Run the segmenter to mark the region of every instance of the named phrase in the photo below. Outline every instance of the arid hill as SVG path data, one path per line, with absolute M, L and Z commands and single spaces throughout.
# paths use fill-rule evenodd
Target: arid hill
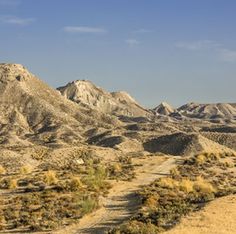
M 200 104 L 192 102 L 184 105 L 176 109 L 172 108 L 169 104 L 165 103 L 162 103 L 152 110 L 157 116 L 162 115 L 181 120 L 188 119 L 186 118 L 193 119 L 198 119 L 208 121 L 215 123 L 235 123 L 236 119 L 236 104 L 234 103 L 227 103 L 205 104 Z
M 112 117 L 98 112 L 95 110 L 92 111 L 89 107 L 81 107 L 61 96 L 61 93 L 51 88 L 32 74 L 24 67 L 18 64 L 0 64 L 0 126 L 1 144 L 28 145 L 35 143 L 70 143 L 82 140 L 84 132 L 92 126 L 106 128 L 117 125 L 119 121 Z
M 175 112 L 175 109 L 168 104 L 169 103 L 163 102 L 160 104 L 155 108 L 153 110 L 156 115 L 170 115 L 170 114 Z
M 194 118 L 207 119 L 211 120 L 218 119 L 228 119 L 228 120 L 232 119 L 236 119 L 236 111 L 235 104 L 224 103 L 210 104 L 204 104 L 190 103 L 177 108 L 178 112 L 187 117 Z
M 85 80 L 78 80 L 67 84 L 66 86 L 60 87 L 58 89 L 63 96 L 77 103 L 81 106 L 88 106 L 89 108 L 97 110 L 97 111 L 118 116 L 122 115 L 125 116 L 146 116 L 150 115 L 149 111 L 140 106 L 129 94 L 123 91 L 110 93 L 96 86 L 92 82 Z
M 166 215 L 164 224 L 167 228 L 170 217 L 175 222 L 180 212 L 185 212 L 182 200 L 186 199 L 188 208 L 190 199 L 194 198 L 193 205 L 202 200 L 200 191 L 190 186 L 190 189 L 195 189 L 194 196 L 182 189 L 182 180 L 180 176 L 187 178 L 194 179 L 195 183 L 199 182 L 196 175 L 207 175 L 211 179 L 216 179 L 220 182 L 225 179 L 225 187 L 220 183 L 222 192 L 229 191 L 235 183 L 235 155 L 236 143 L 235 104 L 200 105 L 190 104 L 181 107 L 177 110 L 165 103 L 160 104 L 153 112 L 142 108 L 127 92 L 107 92 L 88 81 L 75 81 L 55 90 L 43 82 L 21 65 L 17 64 L 0 64 L 0 188 L 1 212 L 0 233 L 37 233 L 36 231 L 51 233 L 80 233 L 80 230 L 88 229 L 87 233 L 91 233 L 91 227 L 96 228 L 92 232 L 103 233 L 100 228 L 107 231 L 121 222 L 130 220 L 133 214 L 143 210 L 145 215 L 136 215 L 149 224 L 153 218 L 155 225 L 159 216 L 153 213 L 146 217 L 146 211 L 156 212 L 156 208 L 160 203 Z M 159 184 L 153 180 L 165 175 L 174 173 L 178 181 L 172 184 L 178 187 L 166 193 L 168 186 L 163 188 L 163 199 L 159 195 L 159 191 L 148 200 L 151 209 L 143 209 L 144 194 L 151 188 L 151 194 L 161 187 L 152 186 L 151 182 Z M 184 172 L 173 168 L 177 162 Z M 143 190 L 143 195 L 138 198 L 137 194 L 138 190 Z M 169 202 L 175 194 L 176 203 Z M 211 198 L 215 194 L 208 193 L 207 197 Z M 166 180 L 171 181 L 173 177 Z M 91 216 L 86 215 L 92 212 Z
M 226 152 L 230 153 L 234 151 L 230 149 L 225 146 L 221 145 L 202 136 L 198 134 L 194 133 L 189 134 L 185 133 L 178 132 L 178 133 L 171 134 L 158 137 L 150 140 L 145 143 L 144 144 L 144 149 L 152 153 L 159 152 L 172 155 L 181 155 L 186 156 L 199 153 L 205 152 L 222 153 Z

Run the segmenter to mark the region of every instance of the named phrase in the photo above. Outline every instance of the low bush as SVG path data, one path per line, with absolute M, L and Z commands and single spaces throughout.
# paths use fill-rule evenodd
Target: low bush
M 216 192 L 216 190 L 211 184 L 201 177 L 199 177 L 201 176 L 197 177 L 196 181 L 194 182 L 193 187 L 196 191 L 201 193 L 208 194 Z
M 1 165 L 0 166 L 0 175 L 4 175 L 6 173 L 6 169 Z
M 51 170 L 50 170 L 46 172 L 44 176 L 44 181 L 47 185 L 51 186 L 49 185 L 53 185 L 57 184 L 58 180 L 57 175 L 56 177 L 56 172 Z
M 24 165 L 26 166 L 22 166 L 20 169 L 20 173 L 23 174 L 28 174 L 32 172 L 32 167 L 29 165 Z
M 98 208 L 98 203 L 97 199 L 89 197 L 85 198 L 80 204 L 81 210 L 81 212 L 83 215 L 91 212 Z

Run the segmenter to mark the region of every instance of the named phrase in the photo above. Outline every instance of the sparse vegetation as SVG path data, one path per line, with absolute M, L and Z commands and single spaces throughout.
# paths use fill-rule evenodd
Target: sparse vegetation
M 109 187 L 109 184 L 105 180 L 107 176 L 107 169 L 102 165 L 97 165 L 97 160 L 92 160 L 84 166 L 88 169 L 77 174 L 73 173 L 73 174 L 68 170 L 61 171 L 51 170 L 43 171 L 37 170 L 32 173 L 31 166 L 30 168 L 26 165 L 20 168 L 17 174 L 11 175 L 2 175 L 0 183 L 0 187 L 7 190 L 16 190 L 16 193 L 10 195 L 6 200 L 2 199 L 0 206 L 2 212 L 1 216 L 3 220 L 0 224 L 2 229 L 23 228 L 27 228 L 32 231 L 51 230 L 59 227 L 62 225 L 69 224 L 80 218 L 84 215 L 98 208 L 98 197 L 100 193 L 105 193 Z
M 24 165 L 26 166 L 22 166 L 20 169 L 20 173 L 23 174 L 28 174 L 32 172 L 32 167 L 29 165 Z
M 91 212 L 97 208 L 98 208 L 98 203 L 97 199 L 88 197 L 86 198 L 85 199 L 81 201 L 80 206 L 81 206 L 81 210 L 82 214 L 86 214 Z
M 122 156 L 124 157 L 119 157 L 118 162 L 112 163 L 109 165 L 108 170 L 108 174 L 110 179 L 123 180 L 130 180 L 134 178 L 135 176 L 133 169 L 134 171 L 134 165 L 132 164 L 132 160 L 130 156 Z
M 44 182 L 48 185 L 53 185 L 57 184 L 58 180 L 56 174 L 56 172 L 51 170 L 50 170 L 46 172 L 44 176 Z
M 1 165 L 0 166 L 0 175 L 2 175 L 6 173 L 6 172 L 5 168 Z
M 183 162 L 183 164 L 171 170 L 170 176 L 158 179 L 149 186 L 147 186 L 139 193 L 142 198 L 143 206 L 141 210 L 126 223 L 125 223 L 118 228 L 113 229 L 108 232 L 113 234 L 120 233 L 124 234 L 137 233 L 158 233 L 170 228 L 180 221 L 180 218 L 192 211 L 200 209 L 203 205 L 217 197 L 235 192 L 236 188 L 235 179 L 236 181 L 236 175 L 231 173 L 231 168 L 229 165 L 222 170 L 223 163 L 225 167 L 225 161 L 226 159 L 223 154 L 205 153 L 190 157 Z M 228 156 L 227 159 L 232 162 L 235 158 L 232 156 Z M 137 232 L 139 226 L 142 232 Z
M 16 189 L 17 187 L 17 180 L 15 179 L 9 179 L 7 183 L 8 190 L 9 189 Z

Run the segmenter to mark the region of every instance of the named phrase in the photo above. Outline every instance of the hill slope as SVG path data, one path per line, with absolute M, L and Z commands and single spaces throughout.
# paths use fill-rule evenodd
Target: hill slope
M 0 127 L 1 143 L 10 144 L 29 144 L 39 142 L 50 143 L 71 142 L 81 139 L 84 131 L 92 126 L 108 127 L 112 124 L 116 125 L 119 123 L 112 118 L 103 114 L 101 114 L 88 108 L 80 107 L 74 103 L 62 97 L 59 92 L 51 88 L 28 71 L 22 65 L 16 64 L 0 64 Z

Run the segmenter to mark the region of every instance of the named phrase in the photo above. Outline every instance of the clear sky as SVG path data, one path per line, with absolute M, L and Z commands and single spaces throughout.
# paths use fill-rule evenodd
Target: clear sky
M 110 91 L 121 90 L 127 90 L 138 102 L 147 107 L 154 107 L 162 101 L 166 101 L 175 106 L 193 101 L 198 102 L 236 102 L 236 0 L 231 0 L 0 0 L 0 62 L 21 63 L 53 87 L 61 86 L 73 80 L 80 79 L 89 79 L 97 85 Z

